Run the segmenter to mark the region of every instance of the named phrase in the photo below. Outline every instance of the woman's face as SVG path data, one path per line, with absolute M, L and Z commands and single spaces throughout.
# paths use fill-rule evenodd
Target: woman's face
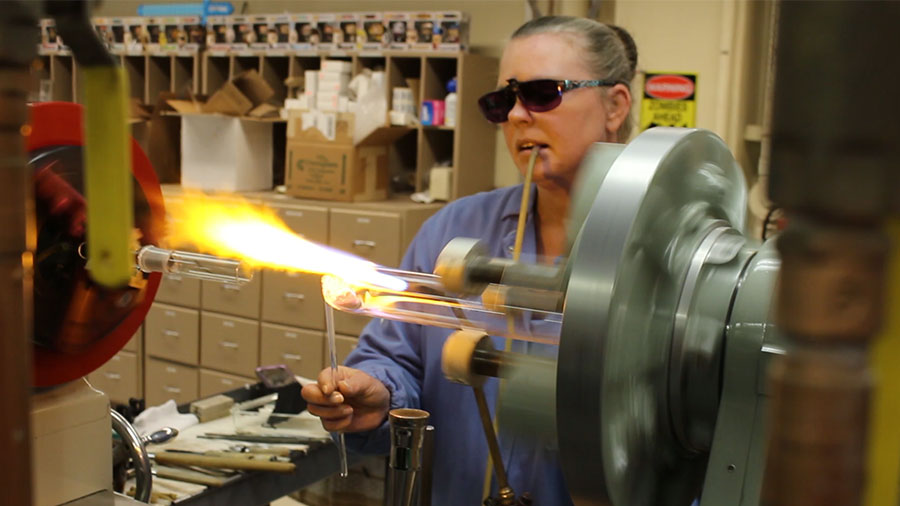
M 541 186 L 570 190 L 582 158 L 592 143 L 600 141 L 613 141 L 623 118 L 618 118 L 608 105 L 601 88 L 579 88 L 564 93 L 560 106 L 545 112 L 533 112 L 526 109 L 518 98 L 505 123 L 501 124 L 507 146 L 520 172 L 525 173 L 534 146 L 540 149 L 534 168 L 533 181 Z M 593 75 L 581 57 L 582 50 L 569 35 L 551 34 L 547 33 L 517 38 L 508 43 L 500 63 L 498 88 L 507 85 L 507 80 L 512 79 L 522 82 L 538 79 L 569 80 L 589 80 L 607 77 Z

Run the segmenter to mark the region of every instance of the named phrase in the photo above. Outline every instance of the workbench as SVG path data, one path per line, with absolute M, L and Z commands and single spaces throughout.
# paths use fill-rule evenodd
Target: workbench
M 295 472 L 288 474 L 271 472 L 251 471 L 243 472 L 231 478 L 222 486 L 197 487 L 199 491 L 178 499 L 173 504 L 189 506 L 214 506 L 229 504 L 246 506 L 265 505 L 290 493 L 310 485 L 339 471 L 339 458 L 336 446 L 321 426 L 317 418 L 307 415 L 311 419 L 307 421 L 322 436 L 322 440 L 305 445 L 287 445 L 290 449 L 301 450 L 292 452 L 291 459 L 296 465 Z M 225 432 L 224 427 L 233 427 L 233 422 L 227 417 L 187 428 L 177 437 L 162 445 L 152 445 L 147 448 L 149 452 L 188 446 L 199 450 L 198 444 L 205 444 L 211 450 L 222 449 L 223 445 L 232 445 L 238 442 L 195 439 L 197 434 L 207 432 Z M 273 392 L 260 383 L 223 393 L 238 403 L 267 395 Z M 179 413 L 190 413 L 190 404 L 179 405 Z M 163 483 L 172 481 L 154 477 L 154 483 Z

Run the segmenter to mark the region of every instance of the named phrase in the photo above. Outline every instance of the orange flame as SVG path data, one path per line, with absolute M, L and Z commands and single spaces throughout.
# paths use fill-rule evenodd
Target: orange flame
M 169 207 L 173 218 L 169 222 L 167 244 L 171 247 L 191 246 L 201 253 L 239 259 L 252 268 L 270 268 L 278 270 L 319 274 L 329 274 L 343 278 L 354 284 L 369 284 L 403 291 L 407 284 L 401 279 L 379 272 L 376 264 L 357 257 L 310 241 L 289 229 L 273 210 L 263 206 L 255 205 L 236 197 L 216 198 L 192 192 L 185 194 L 183 199 L 170 202 Z

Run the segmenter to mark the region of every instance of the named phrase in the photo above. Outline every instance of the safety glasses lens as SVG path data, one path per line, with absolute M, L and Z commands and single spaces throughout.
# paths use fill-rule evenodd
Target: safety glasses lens
M 509 111 L 515 106 L 516 96 L 508 87 L 500 90 L 489 93 L 481 97 L 478 103 L 483 114 L 488 121 L 495 123 L 501 123 L 506 121 Z
M 524 106 L 531 111 L 536 112 L 545 112 L 555 108 L 560 104 L 562 97 L 557 81 L 551 80 L 535 80 L 531 81 L 518 83 L 519 96 L 522 100 Z

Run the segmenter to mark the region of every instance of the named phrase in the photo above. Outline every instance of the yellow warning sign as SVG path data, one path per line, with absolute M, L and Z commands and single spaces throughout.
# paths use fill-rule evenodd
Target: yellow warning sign
M 640 125 L 641 131 L 656 126 L 686 127 L 691 128 L 696 126 L 696 90 L 697 74 L 647 73 L 645 78 L 641 104 Z

